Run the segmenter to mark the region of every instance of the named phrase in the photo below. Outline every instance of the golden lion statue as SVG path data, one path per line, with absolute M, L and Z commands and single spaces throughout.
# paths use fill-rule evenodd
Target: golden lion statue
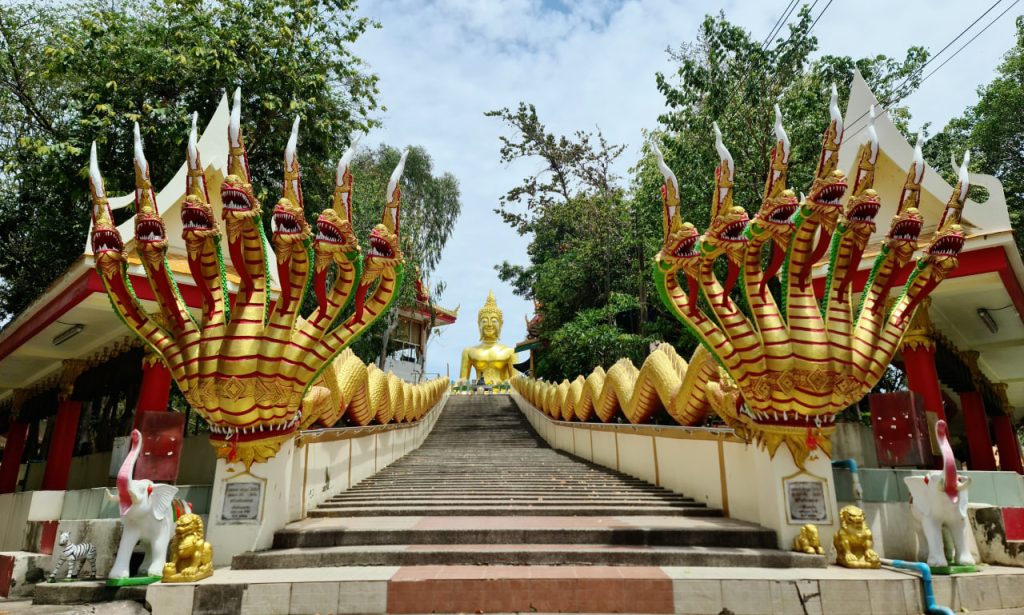
M 170 548 L 171 560 L 164 566 L 162 579 L 163 583 L 192 582 L 209 577 L 213 572 L 211 544 L 205 540 L 202 520 L 199 515 L 188 513 L 177 518 L 175 535 Z
M 849 568 L 880 568 L 881 564 L 879 555 L 872 548 L 873 544 L 872 533 L 865 521 L 864 512 L 858 507 L 851 505 L 847 505 L 840 510 L 840 529 L 832 538 L 837 551 L 837 564 Z
M 812 524 L 806 524 L 801 529 L 799 535 L 794 538 L 793 550 L 799 552 L 810 554 L 824 555 L 824 550 L 820 543 L 819 533 L 817 527 Z

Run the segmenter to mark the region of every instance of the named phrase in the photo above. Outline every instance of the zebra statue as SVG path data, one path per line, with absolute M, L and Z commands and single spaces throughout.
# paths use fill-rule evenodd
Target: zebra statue
M 55 582 L 59 569 L 67 562 L 67 572 L 66 579 L 78 578 L 87 560 L 91 567 L 90 579 L 96 579 L 96 546 L 91 543 L 71 543 L 69 532 L 60 532 L 58 544 L 62 549 L 58 562 L 49 576 L 48 581 Z M 76 562 L 78 569 L 76 573 Z

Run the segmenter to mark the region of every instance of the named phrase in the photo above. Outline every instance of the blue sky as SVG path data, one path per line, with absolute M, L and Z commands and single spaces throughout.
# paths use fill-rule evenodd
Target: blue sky
M 384 28 L 370 32 L 356 43 L 356 52 L 380 77 L 384 127 L 363 139 L 363 144 L 423 145 L 433 157 L 436 170 L 452 172 L 460 182 L 464 210 L 433 279 L 448 282 L 442 304 L 461 307 L 459 322 L 446 328 L 429 345 L 427 372 L 458 375 L 461 348 L 477 343 L 476 314 L 491 288 L 504 312 L 503 342 L 511 345 L 525 336 L 524 317 L 532 313 L 532 305 L 512 294 L 511 288 L 497 279 L 493 266 L 504 260 L 525 265 L 527 240 L 508 228 L 493 211 L 501 195 L 540 166 L 526 162 L 506 167 L 499 162 L 499 138 L 506 128 L 496 119 L 483 117 L 484 111 L 532 102 L 549 129 L 560 135 L 600 127 L 611 142 L 628 145 L 617 170 L 624 177 L 639 155 L 642 129 L 653 128 L 665 105 L 653 82 L 655 71 L 672 71 L 665 49 L 694 39 L 703 15 L 720 11 L 760 39 L 766 36 L 788 2 L 780 0 L 717 3 L 650 0 L 571 2 L 567 0 L 381 0 L 362 4 L 359 12 L 379 20 Z M 950 0 L 893 2 L 876 0 L 835 0 L 815 27 L 820 53 L 861 57 L 880 53 L 902 58 L 907 47 L 921 44 L 936 53 L 989 5 Z M 1012 10 L 908 98 L 915 129 L 930 121 L 933 133 L 976 101 L 976 88 L 990 81 L 1002 56 L 1013 44 L 1013 18 L 1020 12 Z M 976 29 L 1003 11 L 999 5 Z M 970 33 L 953 46 L 952 52 L 968 39 Z M 828 2 L 819 2 L 815 14 Z

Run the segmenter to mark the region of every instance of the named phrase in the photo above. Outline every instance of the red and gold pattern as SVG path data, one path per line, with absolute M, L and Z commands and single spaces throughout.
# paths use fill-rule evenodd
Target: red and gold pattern
M 654 148 L 663 177 L 664 243 L 655 260 L 654 277 L 663 301 L 702 343 L 688 365 L 664 345 L 652 353 L 639 371 L 625 360 L 606 372 L 598 368 L 589 377 L 554 385 L 519 377 L 512 383 L 520 394 L 555 418 L 588 420 L 593 413 L 606 422 L 620 410 L 632 422 L 643 422 L 663 406 L 682 425 L 699 424 L 711 409 L 740 434 L 765 446 L 772 457 L 783 443 L 801 468 L 815 449 L 829 456 L 835 415 L 864 396 L 877 383 L 893 357 L 919 303 L 955 268 L 964 240 L 959 218 L 969 190 L 966 160 L 935 235 L 897 299 L 885 308 L 895 275 L 913 256 L 922 224 L 917 206 L 924 164 L 918 147 L 897 210 L 857 310 L 851 300 L 851 283 L 873 230 L 880 202 L 872 186 L 879 145 L 872 127 L 859 153 L 853 194 L 844 211 L 839 204 L 847 186 L 845 174 L 836 169 L 843 128 L 834 90 L 830 105 L 831 122 L 825 133 L 817 173 L 807 196 L 800 205 L 786 185 L 790 147 L 777 110 L 776 141 L 761 207 L 748 226 L 744 210 L 732 205 L 733 162 L 716 129 L 716 144 L 722 164 L 717 168 L 712 221 L 703 236 L 681 216 L 677 178 Z M 723 287 L 715 277 L 713 264 L 720 255 L 741 268 L 749 313 L 742 312 L 730 296 L 733 274 Z M 812 268 L 831 245 L 828 285 L 821 306 L 810 283 Z M 782 306 L 781 310 L 767 285 L 782 263 Z M 770 241 L 775 247 L 767 269 L 763 266 L 763 249 Z M 697 303 L 702 293 L 708 301 Z
M 92 245 L 98 271 L 117 314 L 164 360 L 188 402 L 211 424 L 211 441 L 221 457 L 250 464 L 273 456 L 282 442 L 293 436 L 300 424 L 311 424 L 319 416 L 302 416 L 300 405 L 308 388 L 329 363 L 388 309 L 402 280 L 404 261 L 399 244 L 400 179 L 406 157 L 391 176 L 383 220 L 371 233 L 369 252 L 362 263 L 350 222 L 352 178 L 347 166 L 351 151 L 340 162 L 333 207 L 319 216 L 315 240 L 304 216 L 297 148 L 298 119 L 285 152 L 283 192 L 273 212 L 274 233 L 272 239 L 282 288 L 278 300 L 271 303 L 267 286 L 268 270 L 260 205 L 253 192 L 240 121 L 240 92 L 236 91 L 228 129 L 229 148 L 228 175 L 221 187 L 228 251 L 241 282 L 229 312 L 219 242 L 220 233 L 213 219 L 193 128 L 187 149 L 188 165 L 187 194 L 181 213 L 190 268 L 203 298 L 202 320 L 197 323 L 185 306 L 166 261 L 167 242 L 137 128 L 135 147 L 136 187 L 136 245 L 166 326 L 147 316 L 134 294 L 128 278 L 124 244 L 114 224 L 93 148 L 90 169 L 93 217 Z M 320 306 L 307 322 L 297 317 L 311 273 Z M 310 409 L 339 419 L 341 411 L 310 403 Z M 331 288 L 327 288 L 328 270 L 333 262 L 339 271 Z M 335 326 L 351 299 L 356 304 L 352 314 Z

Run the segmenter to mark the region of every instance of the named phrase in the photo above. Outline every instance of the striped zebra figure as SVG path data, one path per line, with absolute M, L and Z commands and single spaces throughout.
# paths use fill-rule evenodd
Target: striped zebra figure
M 67 563 L 67 572 L 66 579 L 78 578 L 87 560 L 91 567 L 90 579 L 96 579 L 96 546 L 91 543 L 71 543 L 69 532 L 60 532 L 58 546 L 62 548 L 58 562 L 49 576 L 49 582 L 54 582 L 61 567 Z

